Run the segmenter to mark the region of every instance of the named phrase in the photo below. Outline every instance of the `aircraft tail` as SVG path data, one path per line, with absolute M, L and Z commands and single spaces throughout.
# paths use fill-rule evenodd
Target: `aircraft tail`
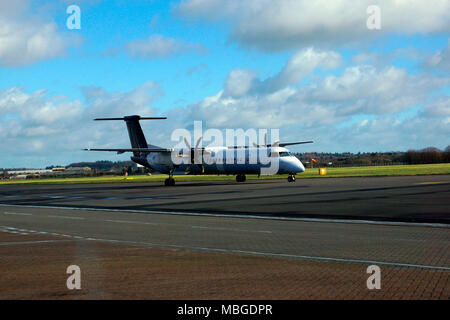
M 148 145 L 140 124 L 138 120 L 153 120 L 166 119 L 166 117 L 141 117 L 138 115 L 133 115 L 131 116 L 126 116 L 122 118 L 99 118 L 95 119 L 96 121 L 111 120 L 124 120 L 126 123 L 130 140 L 131 146 L 133 148 L 148 148 Z M 134 151 L 134 155 L 136 156 L 140 153 Z

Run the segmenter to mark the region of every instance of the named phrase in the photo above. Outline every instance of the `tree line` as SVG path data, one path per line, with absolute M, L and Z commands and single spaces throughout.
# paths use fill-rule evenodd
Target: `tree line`
M 320 153 L 316 152 L 300 153 L 295 155 L 303 162 L 307 164 L 316 161 L 314 165 L 327 166 L 360 166 L 383 165 L 410 164 L 421 164 L 444 163 L 450 163 L 450 145 L 445 150 L 441 150 L 431 147 L 419 150 L 409 150 L 405 152 L 379 152 L 351 153 L 347 152 L 343 153 Z

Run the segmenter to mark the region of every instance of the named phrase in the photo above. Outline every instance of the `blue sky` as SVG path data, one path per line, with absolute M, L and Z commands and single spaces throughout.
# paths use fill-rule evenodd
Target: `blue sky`
M 169 116 L 166 123 L 145 123 L 144 128 L 151 143 L 171 147 L 170 134 L 177 127 L 190 127 L 196 119 L 211 128 L 280 128 L 281 140 L 315 139 L 315 145 L 293 147 L 293 151 L 351 152 L 419 149 L 432 145 L 443 149 L 450 144 L 450 95 L 449 1 L 436 0 L 431 8 L 421 1 L 369 1 L 332 3 L 320 0 L 315 7 L 310 1 L 229 1 L 224 0 L 146 1 L 111 1 L 93 0 L 71 1 L 19 1 L 0 4 L 0 28 L 5 31 L 0 36 L 0 137 L 5 144 L 0 161 L 0 167 L 37 167 L 87 160 L 125 160 L 127 155 L 86 154 L 79 150 L 85 147 L 126 147 L 128 143 L 124 124 L 94 124 L 91 118 L 133 114 Z M 81 9 L 81 30 L 68 30 L 66 8 L 74 3 Z M 381 30 L 368 30 L 366 7 L 374 3 L 380 7 Z

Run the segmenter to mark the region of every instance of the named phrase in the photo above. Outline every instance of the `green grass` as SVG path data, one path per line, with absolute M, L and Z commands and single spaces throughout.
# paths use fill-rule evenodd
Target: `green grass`
M 303 173 L 296 175 L 297 178 L 326 178 L 349 177 L 393 176 L 428 175 L 443 175 L 450 174 L 450 163 L 444 164 L 412 165 L 390 166 L 331 168 L 327 168 L 327 176 L 319 176 L 317 168 L 308 169 Z M 156 181 L 161 182 L 168 177 L 160 174 L 148 176 L 132 176 L 126 179 L 122 176 L 82 177 L 84 178 L 60 178 L 42 179 L 12 180 L 0 181 L 0 185 L 9 184 L 63 184 L 86 183 L 107 183 L 154 182 Z M 214 180 L 218 181 L 231 180 L 236 180 L 233 175 L 225 176 L 227 175 L 210 175 L 188 176 L 180 175 L 175 177 L 176 181 L 209 181 Z M 263 176 L 259 177 L 256 175 L 247 175 L 247 179 L 286 179 L 287 175 Z

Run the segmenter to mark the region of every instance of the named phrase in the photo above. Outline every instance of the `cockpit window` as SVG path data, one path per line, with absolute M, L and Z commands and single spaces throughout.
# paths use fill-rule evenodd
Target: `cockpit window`
M 290 153 L 288 152 L 280 152 L 279 155 L 280 153 L 280 157 L 285 157 L 290 156 Z

